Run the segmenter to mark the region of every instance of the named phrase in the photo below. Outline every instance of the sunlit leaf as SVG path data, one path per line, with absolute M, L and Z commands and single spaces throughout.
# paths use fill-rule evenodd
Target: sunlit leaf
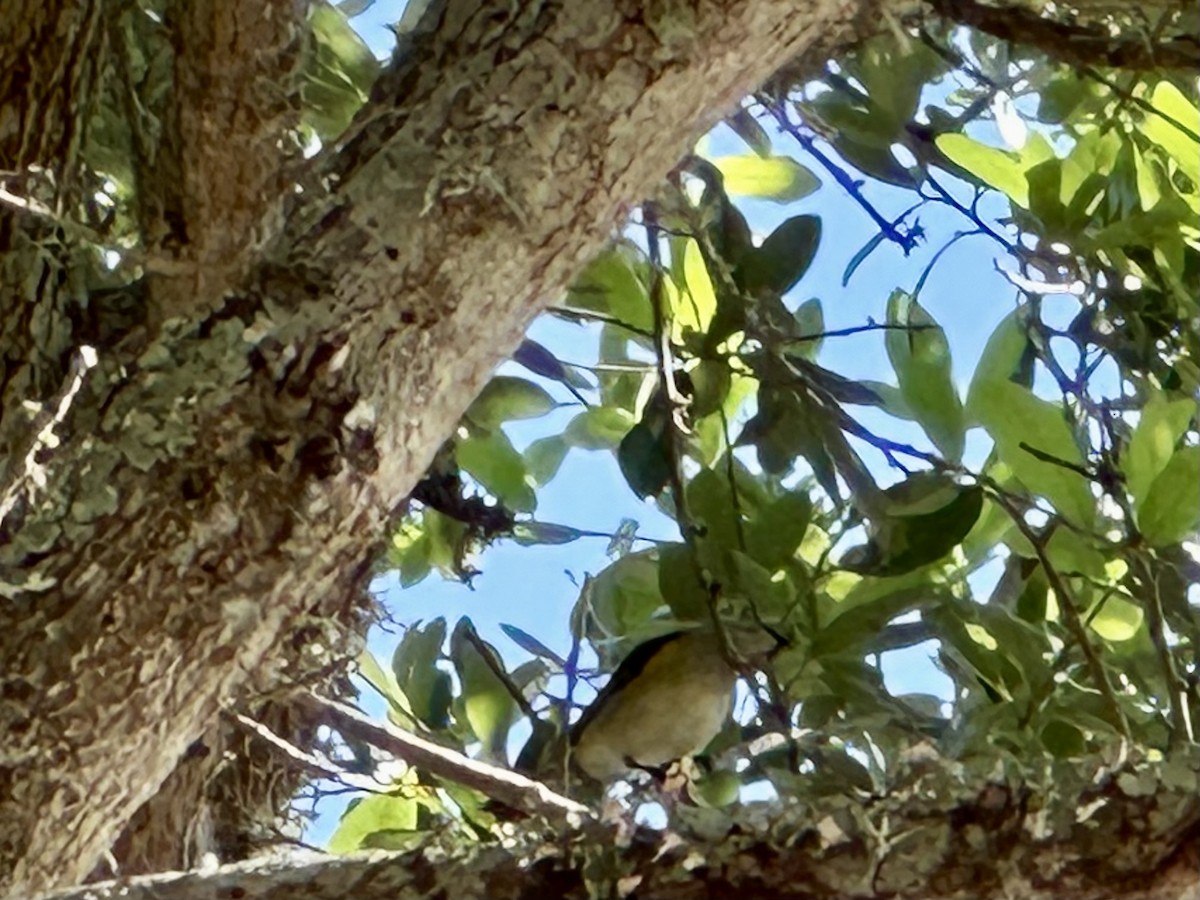
M 536 505 L 536 496 L 528 481 L 524 460 L 501 431 L 485 434 L 476 434 L 458 442 L 455 449 L 455 457 L 460 467 L 467 472 L 509 509 L 520 511 L 532 511 Z
M 934 143 L 947 157 L 985 183 L 1004 193 L 1017 205 L 1023 207 L 1028 207 L 1028 186 L 1026 178 L 1026 168 L 1009 152 L 990 147 L 962 134 L 952 133 L 939 135 Z
M 900 327 L 886 332 L 885 343 L 889 357 L 896 372 L 902 396 L 909 408 L 946 459 L 954 463 L 961 458 L 965 439 L 965 421 L 962 404 L 953 382 L 949 344 L 943 331 L 926 311 L 906 293 L 897 291 L 892 294 L 888 304 L 888 323 Z M 899 330 L 906 327 L 914 330 Z
M 804 198 L 818 189 L 820 182 L 812 172 L 791 157 L 747 155 L 743 156 L 725 156 L 712 159 L 713 163 L 724 177 L 724 186 L 727 193 L 771 200 L 781 203 L 792 202 Z
M 517 714 L 517 708 L 511 684 L 506 684 L 503 663 L 494 648 L 479 639 L 470 620 L 464 616 L 456 626 L 451 639 L 450 655 L 458 674 L 462 689 L 459 699 L 472 732 L 482 744 L 485 756 L 495 759 L 504 759 L 508 731 Z
M 1160 392 L 1153 392 L 1142 409 L 1139 421 L 1126 451 L 1121 458 L 1121 465 L 1126 477 L 1126 485 L 1138 507 L 1144 502 L 1154 481 L 1166 466 L 1191 420 L 1197 413 L 1197 401 L 1188 398 L 1170 399 Z
M 446 633 L 446 621 L 440 617 L 422 627 L 415 625 L 408 628 L 393 655 L 392 668 L 397 682 L 410 702 L 413 713 L 419 720 L 435 730 L 443 728 L 447 725 L 450 699 L 449 676 L 437 667 Z
M 631 413 L 624 409 L 608 407 L 596 407 L 579 414 L 569 423 L 563 436 L 570 445 L 587 449 L 612 449 L 619 445 L 620 441 L 636 422 Z
M 1113 642 L 1122 642 L 1132 639 L 1138 632 L 1145 616 L 1142 608 L 1118 596 L 1110 596 L 1091 620 L 1091 628 L 1104 639 Z
M 682 331 L 688 329 L 698 332 L 703 332 L 707 330 L 717 309 L 717 300 L 715 290 L 698 243 L 692 238 L 685 243 L 683 265 L 687 292 L 677 295 L 675 300 L 674 321 Z
M 1182 540 L 1193 534 L 1200 525 L 1200 454 L 1200 446 L 1190 446 L 1177 450 L 1154 480 L 1144 500 L 1137 509 L 1138 526 L 1144 538 L 1153 546 L 1166 546 Z
M 973 395 L 975 415 L 994 439 L 999 457 L 1029 490 L 1050 500 L 1058 510 L 1078 525 L 1089 526 L 1095 518 L 1095 504 L 1085 476 L 1070 467 L 1083 467 L 1083 457 L 1060 407 L 1037 397 L 1025 387 L 1009 381 L 990 381 L 978 386 Z M 1027 445 L 1047 456 L 1048 460 L 1040 459 L 1022 445 Z
M 1150 99 L 1155 113 L 1146 112 L 1142 124 L 1142 132 L 1147 139 L 1163 148 L 1191 181 L 1194 191 L 1200 188 L 1200 145 L 1194 136 L 1200 134 L 1200 111 L 1171 81 L 1163 80 L 1156 85 Z M 1190 135 L 1173 123 L 1178 123 L 1191 131 Z
M 354 800 L 343 815 L 327 846 L 328 852 L 336 854 L 350 853 L 364 848 L 366 839 L 376 833 L 388 831 L 414 831 L 418 822 L 418 805 L 412 797 L 395 794 L 376 794 Z

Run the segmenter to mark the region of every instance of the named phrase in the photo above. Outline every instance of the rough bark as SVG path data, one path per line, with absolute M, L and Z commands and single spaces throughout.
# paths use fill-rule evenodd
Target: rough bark
M 747 808 L 730 820 L 711 810 L 695 812 L 691 833 L 683 836 L 604 825 L 572 833 L 530 828 L 499 847 L 443 848 L 436 843 L 405 853 L 376 853 L 335 859 L 316 855 L 261 860 L 209 872 L 175 874 L 94 885 L 85 890 L 54 895 L 59 900 L 239 897 L 244 900 L 286 896 L 307 900 L 484 897 L 501 899 L 627 897 L 642 900 L 713 900 L 732 897 L 868 900 L 875 898 L 1000 898 L 1190 900 L 1200 897 L 1200 805 L 1196 792 L 1197 761 L 1109 767 L 1072 759 L 1026 779 L 962 777 L 963 763 L 916 757 L 886 798 L 835 798 L 809 806 Z
M 970 26 L 1016 44 L 1038 48 L 1052 58 L 1068 64 L 1141 70 L 1160 68 L 1192 70 L 1200 66 L 1200 10 L 1190 0 L 1160 0 L 1150 3 L 1128 4 L 1097 0 L 1072 4 L 1069 9 L 1049 11 L 1027 6 L 999 6 L 968 0 L 923 0 L 929 7 L 948 20 Z
M 278 236 L 255 255 L 242 282 L 213 285 L 221 306 L 135 327 L 101 352 L 56 431 L 59 446 L 34 453 L 40 476 L 16 474 L 16 499 L 0 534 L 2 688 L 0 692 L 0 885 L 19 895 L 81 880 L 137 808 L 155 793 L 221 706 L 323 663 L 324 603 L 359 595 L 388 519 L 497 362 L 513 349 L 530 319 L 610 233 L 624 206 L 643 196 L 719 113 L 788 58 L 843 29 L 857 6 L 838 0 L 814 1 L 801 16 L 791 1 L 574 4 L 453 1 L 438 11 L 437 30 L 385 76 L 354 134 L 311 174 L 281 229 L 260 222 L 262 234 Z M 278 649 L 287 636 L 310 633 L 285 653 Z M 5 422 L 11 440 L 21 422 Z

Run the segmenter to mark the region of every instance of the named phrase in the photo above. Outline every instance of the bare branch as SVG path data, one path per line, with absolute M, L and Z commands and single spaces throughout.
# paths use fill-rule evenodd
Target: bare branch
M 366 742 L 394 754 L 400 759 L 418 768 L 475 789 L 513 809 L 555 819 L 573 816 L 585 821 L 592 819 L 590 808 L 557 793 L 544 784 L 507 769 L 477 761 L 428 740 L 386 724 L 377 723 L 353 707 L 307 693 L 300 702 L 315 712 L 320 713 L 328 724 L 347 736 Z

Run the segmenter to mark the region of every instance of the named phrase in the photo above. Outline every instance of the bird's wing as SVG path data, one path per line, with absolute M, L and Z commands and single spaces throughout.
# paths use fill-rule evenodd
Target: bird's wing
M 583 731 L 604 706 L 610 696 L 630 684 L 645 668 L 649 662 L 664 645 L 683 636 L 686 631 L 675 631 L 643 642 L 634 647 L 618 666 L 609 680 L 584 711 L 582 716 L 571 728 L 571 744 L 577 742 Z

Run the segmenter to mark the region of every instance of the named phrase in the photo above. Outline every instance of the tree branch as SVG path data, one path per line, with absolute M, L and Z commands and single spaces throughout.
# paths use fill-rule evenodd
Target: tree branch
M 387 724 L 377 723 L 354 708 L 342 703 L 307 694 L 299 701 L 306 707 L 322 715 L 327 724 L 349 737 L 371 744 L 420 769 L 477 790 L 513 809 L 558 820 L 570 815 L 587 821 L 593 817 L 589 808 L 557 793 L 544 784 L 507 769 L 471 759 L 458 752 Z
M 1149 7 L 1161 14 L 1164 24 L 1174 17 L 1178 23 L 1167 37 L 1157 34 L 1151 41 L 1149 32 L 1158 23 L 1123 23 L 1126 27 L 1114 33 L 1112 20 L 1103 15 L 1106 6 L 1096 3 L 1079 3 L 1072 10 L 1070 20 L 1059 20 L 1039 14 L 1040 5 L 990 5 L 972 0 L 925 0 L 926 4 L 944 18 L 973 27 L 1001 39 L 1035 47 L 1054 59 L 1071 64 L 1142 70 L 1161 68 L 1196 69 L 1200 64 L 1200 41 L 1187 24 L 1190 4 L 1173 0 Z M 1087 21 L 1078 14 L 1089 12 L 1089 7 L 1097 7 L 1100 12 Z
M 392 853 L 376 851 L 349 857 L 276 856 L 223 867 L 213 872 L 174 873 L 100 883 L 53 895 L 53 900 L 207 900 L 214 898 L 324 900 L 407 900 L 443 896 L 522 900 L 549 897 L 577 900 L 599 896 L 635 896 L 640 900 L 710 900 L 739 896 L 778 900 L 801 897 L 823 900 L 1026 898 L 1030 900 L 1184 900 L 1200 889 L 1200 801 L 1195 789 L 1200 763 L 1194 748 L 1164 763 L 1132 758 L 1114 766 L 1102 759 L 1029 760 L 1027 768 L 936 757 L 930 749 L 897 762 L 895 782 L 881 798 L 820 797 L 769 811 L 754 805 L 731 817 L 706 818 L 707 839 L 640 828 L 624 839 L 599 822 L 549 840 L 543 825 L 517 830 L 501 845 L 451 846 L 434 836 L 420 850 Z

